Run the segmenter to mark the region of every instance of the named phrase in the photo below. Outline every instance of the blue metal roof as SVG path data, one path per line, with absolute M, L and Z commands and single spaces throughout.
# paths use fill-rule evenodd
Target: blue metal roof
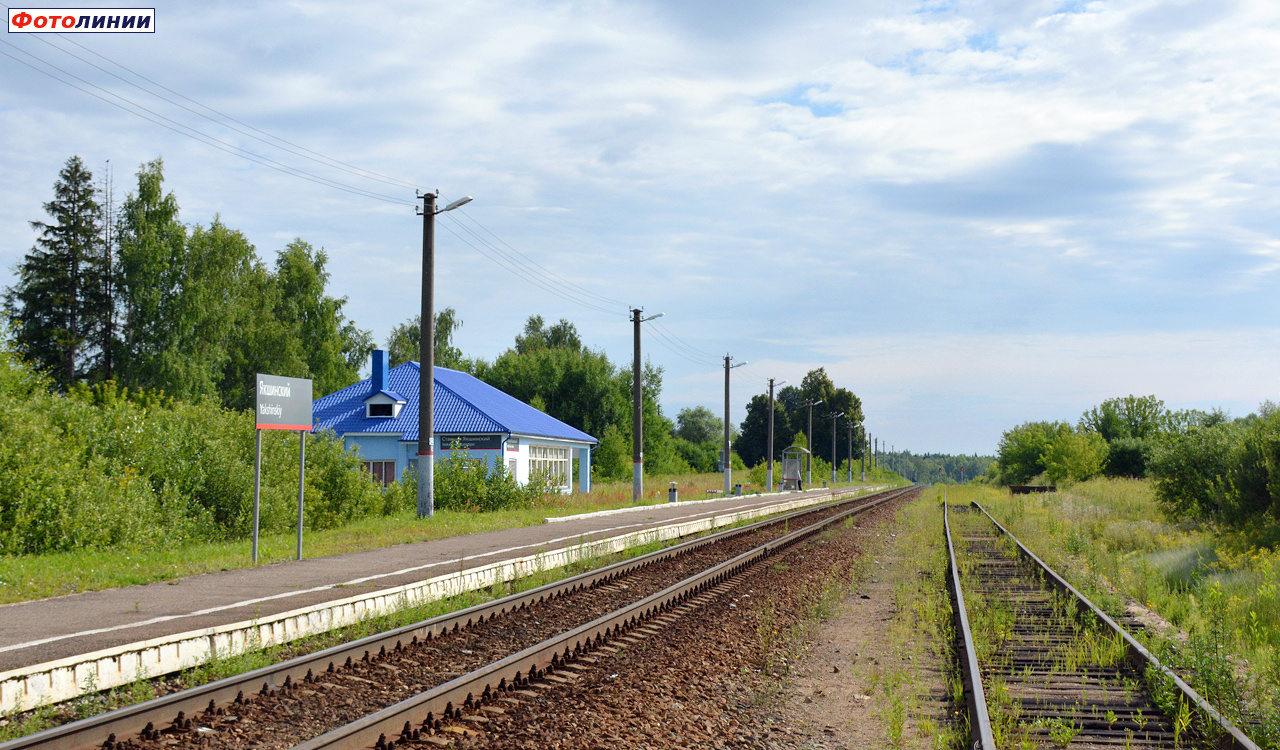
M 565 439 L 598 444 L 597 439 L 558 420 L 464 372 L 436 366 L 434 370 L 434 429 L 435 433 L 507 433 Z M 392 433 L 409 442 L 418 441 L 419 363 L 411 361 L 390 369 L 386 390 L 402 395 L 406 402 L 395 418 L 366 418 L 365 400 L 371 395 L 371 379 L 364 380 L 316 400 L 313 406 L 313 429 L 317 431 L 329 429 L 340 435 L 348 433 Z

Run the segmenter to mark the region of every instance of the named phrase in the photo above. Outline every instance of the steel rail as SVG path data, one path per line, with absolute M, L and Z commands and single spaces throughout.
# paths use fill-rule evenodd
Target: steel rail
M 251 695 L 265 688 L 272 690 L 303 680 L 308 673 L 318 674 L 327 670 L 330 664 L 340 665 L 349 657 L 359 659 L 366 653 L 377 653 L 415 639 L 425 640 L 472 626 L 520 609 L 606 583 L 638 569 L 716 543 L 809 514 L 852 502 L 875 500 L 893 489 L 858 497 L 838 497 L 831 502 L 802 509 L 737 528 L 728 529 L 547 584 L 534 589 L 394 629 L 238 675 L 1 743 L 0 750 L 84 750 L 101 747 L 112 734 L 121 739 L 138 734 L 148 722 L 158 726 L 171 722 L 180 711 L 191 717 L 211 705 L 226 705 L 240 694 Z
M 966 690 L 971 697 L 968 708 L 971 746 L 974 750 L 997 750 L 981 677 L 974 641 L 960 582 L 958 566 L 949 522 L 948 505 L 943 501 L 943 521 L 948 554 L 948 582 L 953 596 L 954 608 L 960 639 L 964 652 L 961 665 Z
M 1224 734 L 1217 745 L 1223 750 L 1260 750 L 1259 746 L 1250 739 L 1171 669 L 1164 664 L 1121 626 L 1032 552 L 977 502 L 971 504 L 982 512 L 998 530 L 1015 543 L 1021 556 L 1041 570 L 1051 584 L 1072 597 L 1080 611 L 1094 615 L 1125 641 L 1132 660 L 1149 669 L 1154 669 L 1171 679 L 1185 698 L 1203 714 L 1217 723 Z
M 503 692 L 542 678 L 559 668 L 658 616 L 675 608 L 698 594 L 735 576 L 781 549 L 803 540 L 848 517 L 866 511 L 918 489 L 909 487 L 886 493 L 872 502 L 856 506 L 755 548 L 705 570 L 650 596 L 413 697 L 295 746 L 294 750 L 353 750 L 372 747 L 385 748 L 413 738 L 414 727 L 430 726 L 434 719 L 458 717 L 463 708 L 478 710 L 477 702 L 498 698 Z

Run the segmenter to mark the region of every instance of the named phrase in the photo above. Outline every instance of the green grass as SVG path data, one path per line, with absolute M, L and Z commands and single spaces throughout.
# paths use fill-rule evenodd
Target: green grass
M 1280 551 L 1250 547 L 1246 537 L 1164 517 L 1148 481 L 1095 479 L 1046 495 L 1012 496 L 1005 491 L 983 487 L 950 488 L 952 502 L 977 500 L 1034 552 L 1106 610 L 1120 612 L 1127 597 L 1140 602 L 1173 624 L 1185 637 L 1153 638 L 1149 644 L 1166 662 L 1190 673 L 1189 683 L 1238 725 L 1251 724 L 1246 732 L 1263 747 L 1280 748 Z M 1168 686 L 1155 679 L 1152 689 L 1176 715 L 1177 703 Z
M 251 567 L 251 541 L 247 539 L 228 542 L 208 542 L 163 549 L 131 549 L 89 550 L 41 555 L 0 557 L 0 604 L 17 602 L 81 592 L 170 580 L 202 573 Z M 304 534 L 303 557 L 319 557 L 543 523 L 544 518 L 633 506 L 630 481 L 598 483 L 591 493 L 550 496 L 534 507 L 475 513 L 439 511 L 430 519 L 417 519 L 413 512 L 364 519 L 338 528 Z M 723 475 L 707 474 L 646 477 L 645 505 L 666 503 L 669 481 L 677 481 L 679 495 L 683 500 L 706 499 L 706 489 L 723 489 Z M 263 535 L 259 548 L 260 565 L 293 560 L 296 550 L 296 536 L 292 533 Z

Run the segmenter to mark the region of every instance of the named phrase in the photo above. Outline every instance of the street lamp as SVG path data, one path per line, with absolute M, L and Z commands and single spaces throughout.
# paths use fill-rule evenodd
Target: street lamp
M 421 518 L 434 516 L 434 486 L 433 463 L 434 439 L 433 420 L 434 350 L 434 219 L 437 214 L 453 210 L 471 202 L 472 196 L 466 196 L 450 203 L 440 210 L 435 207 L 438 192 L 418 195 L 424 201 L 420 214 L 423 218 L 421 305 L 420 320 L 420 347 L 419 412 L 417 466 L 417 516 Z
M 730 365 L 732 357 L 726 353 L 724 357 L 725 379 L 724 406 L 724 446 L 723 450 L 724 486 L 724 496 L 728 497 L 731 490 L 731 457 L 730 434 L 730 370 L 747 365 L 746 361 L 736 364 Z
M 773 492 L 774 430 L 774 391 L 775 385 L 780 386 L 786 384 L 787 380 L 783 380 L 776 383 L 774 379 L 770 377 L 769 382 L 768 432 L 767 441 L 767 484 L 768 492 Z
M 830 482 L 833 488 L 836 481 L 836 468 L 838 461 L 836 453 L 836 424 L 837 420 L 841 415 L 837 413 L 829 415 L 832 422 L 831 443 L 831 454 L 832 458 L 830 471 L 831 475 Z
M 807 424 L 806 439 L 809 452 L 806 471 L 806 484 L 812 488 L 812 458 L 813 454 L 812 429 L 812 410 L 813 406 L 825 403 L 820 399 L 818 400 L 807 400 L 805 404 L 807 408 Z
M 641 317 L 643 309 L 631 309 L 632 316 L 634 339 L 633 368 L 633 502 L 639 502 L 643 494 L 643 436 L 641 350 L 641 323 L 663 317 L 665 313 L 659 313 L 646 317 Z

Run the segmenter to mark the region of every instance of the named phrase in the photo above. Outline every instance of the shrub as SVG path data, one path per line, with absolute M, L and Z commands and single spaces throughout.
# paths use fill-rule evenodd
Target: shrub
M 533 506 L 557 485 L 549 475 L 536 473 L 522 486 L 501 463 L 491 472 L 484 461 L 472 458 L 468 452 L 455 443 L 448 457 L 436 465 L 434 490 L 436 508 L 472 512 Z M 416 505 L 416 482 L 412 495 Z
M 91 388 L 79 385 L 64 396 L 51 391 L 49 382 L 10 352 L 0 350 L 0 554 L 28 554 L 125 545 L 143 548 L 174 545 L 190 541 L 243 538 L 251 532 L 255 428 L 251 413 L 226 409 L 213 402 L 183 403 L 152 392 L 129 391 L 108 383 Z M 361 471 L 360 461 L 331 434 L 309 436 L 304 494 L 307 526 L 315 531 L 388 510 L 381 492 Z M 288 530 L 297 520 L 298 436 L 265 430 L 263 437 L 261 528 L 269 532 Z

